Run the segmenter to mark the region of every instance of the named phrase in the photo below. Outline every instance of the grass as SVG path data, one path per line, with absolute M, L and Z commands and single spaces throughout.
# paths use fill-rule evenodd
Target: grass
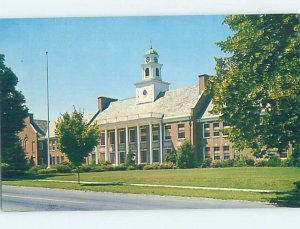
M 299 194 L 299 190 L 295 188 L 295 184 L 300 182 L 300 168 L 283 168 L 279 167 L 269 168 L 263 168 L 246 167 L 242 168 L 191 169 L 161 170 L 144 170 L 100 172 L 81 173 L 81 181 L 114 182 L 118 182 L 125 183 L 125 185 L 89 185 L 69 183 L 57 183 L 33 181 L 34 177 L 17 180 L 4 181 L 3 184 L 55 188 L 72 189 L 90 191 L 132 193 L 181 196 L 204 197 L 223 199 L 232 199 L 258 201 L 275 202 L 282 206 L 296 206 L 300 207 Z M 173 188 L 155 187 L 139 187 L 126 185 L 126 183 L 156 184 L 177 185 L 234 188 L 260 189 L 269 190 L 277 190 L 282 191 L 279 193 L 268 193 L 229 191 L 195 190 Z M 77 180 L 76 174 L 55 174 L 53 175 L 43 175 L 37 179 L 64 180 Z

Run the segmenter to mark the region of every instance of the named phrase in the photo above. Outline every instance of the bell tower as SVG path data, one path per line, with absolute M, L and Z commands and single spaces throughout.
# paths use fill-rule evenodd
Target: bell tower
M 141 103 L 154 102 L 160 92 L 168 91 L 169 89 L 169 83 L 162 81 L 161 72 L 162 67 L 163 65 L 158 62 L 159 55 L 158 54 L 151 46 L 146 52 L 144 56 L 144 62 L 141 66 L 142 70 L 142 81 L 139 82 L 135 84 L 136 86 L 136 99 L 138 104 Z

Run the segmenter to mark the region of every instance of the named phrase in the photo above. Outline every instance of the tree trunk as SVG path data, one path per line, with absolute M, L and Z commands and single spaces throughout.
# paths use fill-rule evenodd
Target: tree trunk
M 77 168 L 78 182 L 79 185 L 80 183 L 80 178 L 79 165 Z

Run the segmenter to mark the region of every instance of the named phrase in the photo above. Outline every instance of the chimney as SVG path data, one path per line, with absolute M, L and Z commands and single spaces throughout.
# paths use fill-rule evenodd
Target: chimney
M 29 122 L 32 123 L 33 123 L 34 119 L 33 117 L 33 113 L 29 113 Z
M 201 74 L 198 76 L 199 80 L 199 94 L 203 91 L 204 91 L 208 81 L 209 75 L 205 74 Z
M 98 110 L 101 112 L 107 108 L 108 108 L 109 104 L 112 102 L 117 101 L 117 99 L 107 97 L 101 96 L 99 97 L 98 98 Z

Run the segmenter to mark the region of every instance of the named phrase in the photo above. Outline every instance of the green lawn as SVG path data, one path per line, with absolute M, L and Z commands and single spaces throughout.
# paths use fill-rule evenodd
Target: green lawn
M 31 186 L 71 189 L 98 191 L 150 194 L 187 196 L 216 198 L 223 199 L 233 199 L 277 202 L 285 206 L 300 206 L 299 195 L 299 190 L 295 188 L 295 182 L 300 183 L 300 168 L 259 168 L 249 167 L 245 168 L 187 169 L 165 170 L 149 170 L 127 171 L 98 172 L 88 173 L 81 173 L 81 181 L 114 182 L 120 182 L 124 185 L 81 185 L 70 183 L 57 183 L 32 181 L 33 178 L 18 180 L 4 181 L 3 184 Z M 265 193 L 233 191 L 190 190 L 186 189 L 155 187 L 141 187 L 129 186 L 130 183 L 179 185 L 233 188 L 262 189 L 265 190 L 278 190 L 283 193 Z M 55 175 L 43 175 L 37 179 L 63 180 L 77 180 L 77 174 L 57 174 Z

